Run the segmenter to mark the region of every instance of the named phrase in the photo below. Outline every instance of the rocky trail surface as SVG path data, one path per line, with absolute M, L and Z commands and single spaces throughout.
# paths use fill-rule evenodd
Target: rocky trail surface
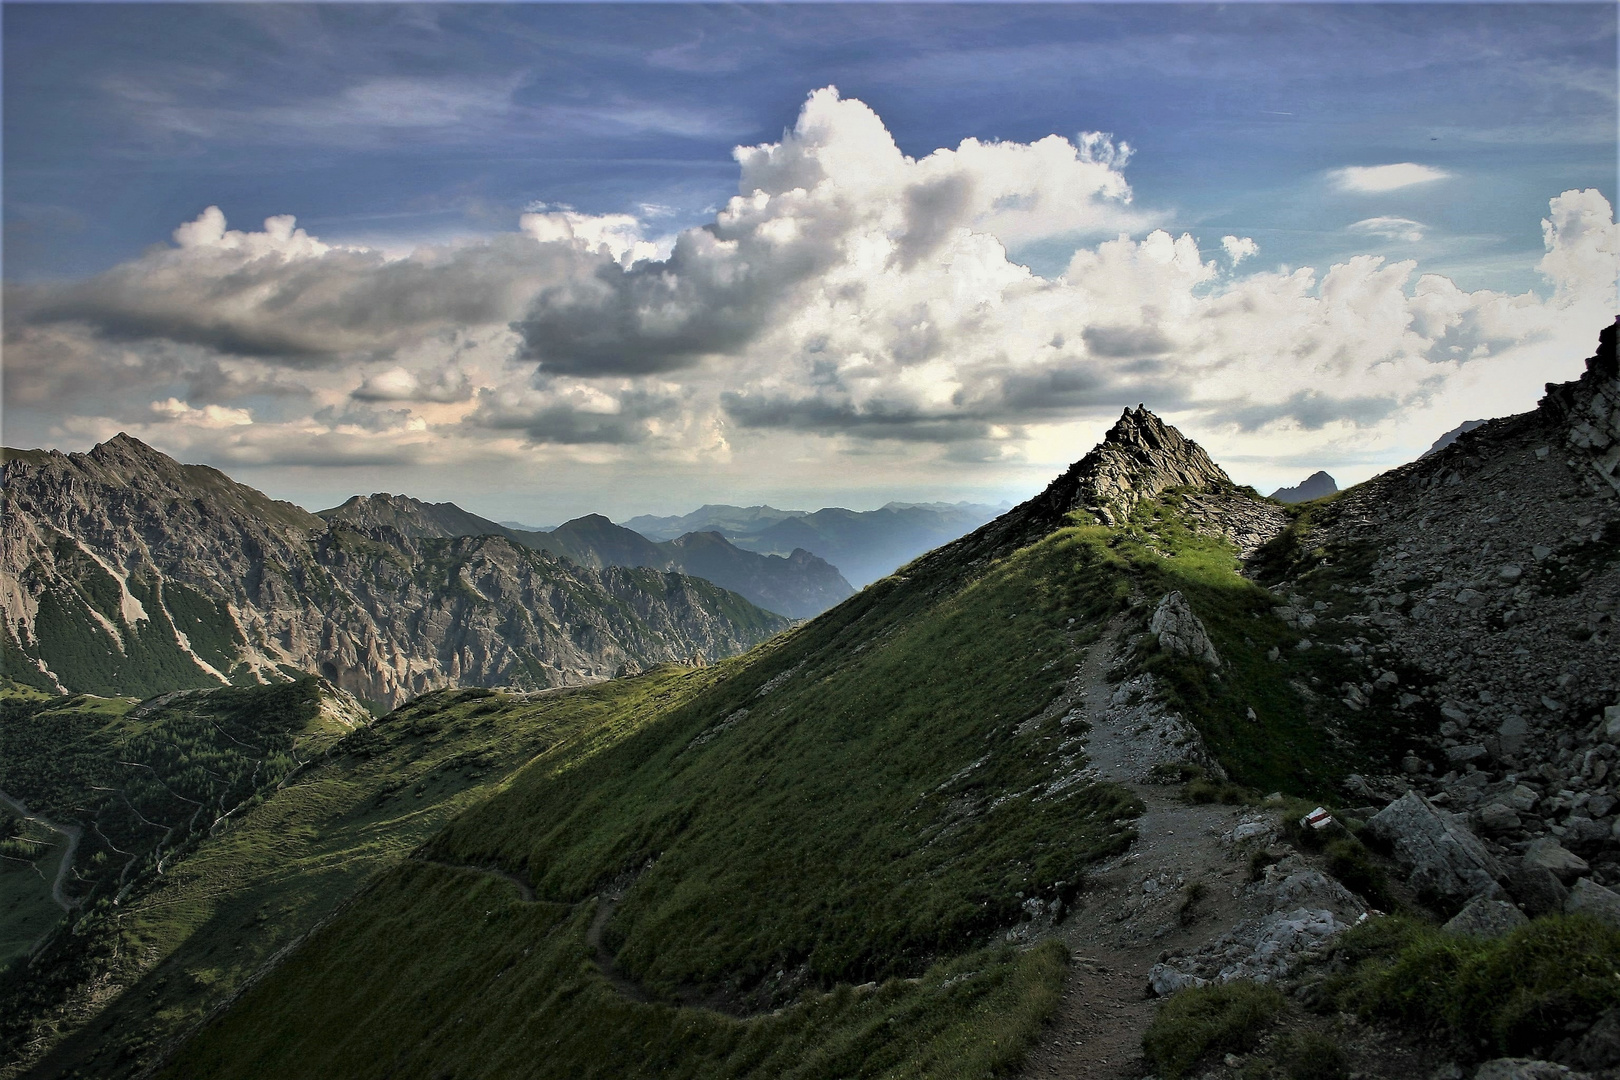
M 1120 709 L 1131 686 L 1117 690 L 1106 681 L 1125 622 L 1123 615 L 1088 652 L 1080 668 L 1081 704 L 1091 725 L 1084 747 L 1094 776 L 1123 784 L 1142 800 L 1146 808 L 1137 824 L 1138 836 L 1127 853 L 1097 868 L 1076 911 L 1054 931 L 1069 945 L 1073 959 L 1061 1006 L 1039 1046 L 1032 1051 L 1021 1075 L 1027 1078 L 1122 1078 L 1142 1075 L 1141 1039 L 1157 1005 L 1149 987 L 1150 972 L 1168 950 L 1186 950 L 1202 944 L 1238 919 L 1242 861 L 1226 839 L 1242 817 L 1236 808 L 1191 804 L 1174 797 L 1172 788 L 1147 782 L 1152 766 L 1166 760 L 1168 739 L 1155 738 L 1153 725 L 1144 723 L 1140 709 Z

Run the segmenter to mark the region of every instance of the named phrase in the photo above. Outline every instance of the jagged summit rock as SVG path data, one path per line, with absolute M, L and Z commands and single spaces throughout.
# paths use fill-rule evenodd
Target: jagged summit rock
M 1580 378 L 1570 383 L 1548 384 L 1539 410 L 1554 417 L 1564 425 L 1566 446 L 1591 462 L 1591 467 L 1611 489 L 1620 493 L 1620 356 L 1617 352 L 1617 333 L 1620 323 L 1618 319 L 1600 331 L 1598 351 L 1586 360 L 1586 370 Z
M 1314 500 L 1336 493 L 1339 489 L 1334 478 L 1325 471 L 1318 470 L 1297 485 L 1290 487 L 1282 487 L 1271 493 L 1270 498 L 1286 503 L 1293 504 Z
M 1201 447 L 1141 405 L 1134 410 L 1126 409 L 1098 445 L 1049 487 L 1045 497 L 1066 512 L 1083 509 L 1092 512 L 1103 524 L 1116 525 L 1125 520 L 1136 505 L 1173 487 L 1228 489 L 1233 486 L 1229 477 Z

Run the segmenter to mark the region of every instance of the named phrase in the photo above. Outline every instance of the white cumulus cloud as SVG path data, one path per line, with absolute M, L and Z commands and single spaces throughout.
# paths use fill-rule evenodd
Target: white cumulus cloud
M 402 255 L 327 244 L 279 216 L 256 231 L 232 231 L 217 207 L 175 230 L 175 243 L 82 281 L 11 287 L 6 332 L 7 400 L 111 423 L 135 401 L 143 423 L 184 424 L 195 442 L 253 462 L 468 461 L 531 453 L 753 461 L 762 469 L 840 449 L 963 462 L 1003 462 L 1143 401 L 1235 455 L 1368 447 L 1401 439 L 1404 420 L 1485 377 L 1532 396 L 1549 357 L 1578 361 L 1615 309 L 1616 232 L 1610 205 L 1596 190 L 1557 194 L 1544 224 L 1546 295 L 1467 291 L 1411 261 L 1366 254 L 1329 267 L 1239 272 L 1259 248 L 1251 237 L 1221 236 L 1222 261 L 1202 258 L 1198 237 L 1153 226 L 1162 218 L 1136 206 L 1125 174 L 1130 148 L 1102 134 L 1018 142 L 964 141 L 919 157 L 906 156 L 873 110 L 829 88 L 812 93 L 781 141 L 737 148 L 738 192 L 703 226 L 662 241 L 636 213 L 590 214 L 555 205 L 531 207 L 512 231 L 476 242 L 430 245 Z M 1440 171 L 1408 163 L 1347 171 L 1352 190 L 1377 191 L 1438 178 Z M 1371 217 L 1348 227 L 1364 236 L 1403 242 L 1424 227 L 1405 218 Z M 1038 274 L 1015 256 L 1026 243 L 1068 251 L 1060 273 Z
M 1221 240 L 1222 247 L 1233 267 L 1237 266 L 1243 260 L 1256 254 L 1259 249 L 1257 242 L 1247 237 L 1241 238 L 1231 235 L 1224 235 Z
M 1358 193 L 1382 193 L 1448 178 L 1451 174 L 1439 168 L 1410 162 L 1375 166 L 1351 166 L 1332 171 L 1329 175 L 1335 186 L 1343 191 Z

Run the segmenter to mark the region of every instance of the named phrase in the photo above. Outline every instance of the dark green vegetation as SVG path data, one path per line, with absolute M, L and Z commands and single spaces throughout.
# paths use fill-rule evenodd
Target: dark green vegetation
M 1160 1009 L 1143 1038 L 1143 1049 L 1150 1064 L 1167 1080 L 1179 1080 L 1207 1056 L 1229 1053 L 1245 1053 L 1257 1048 L 1270 1023 L 1283 1011 L 1285 999 L 1277 988 L 1240 979 L 1225 984 L 1190 988 L 1173 995 Z
M 1601 1013 L 1620 1004 L 1620 931 L 1585 916 L 1553 916 L 1537 919 L 1502 938 L 1489 941 L 1450 934 L 1415 919 L 1394 917 L 1376 920 L 1345 933 L 1333 949 L 1331 974 L 1318 995 L 1324 1005 L 1397 1022 L 1408 1029 L 1440 1036 L 1453 1044 L 1463 1060 L 1505 1056 L 1545 1056 L 1561 1041 L 1588 1028 Z
M 627 744 L 569 771 L 531 769 L 499 796 L 454 823 L 429 847 L 436 859 L 473 864 L 495 863 L 526 876 L 544 898 L 576 903 L 619 874 L 641 875 L 607 930 L 622 965 L 665 993 L 681 985 L 749 987 L 776 971 L 806 966 L 815 981 L 858 981 L 916 972 L 933 957 L 957 950 L 1014 921 L 1026 897 L 1067 898 L 1079 886 L 1086 863 L 1121 846 L 1127 835 L 1111 823 L 1132 808 L 1118 793 L 1083 785 L 1046 795 L 1053 776 L 1037 736 L 1016 731 L 1056 697 L 1073 662 L 1065 621 L 1075 615 L 1092 624 L 1115 603 L 1115 564 L 1067 530 L 1008 558 L 964 586 L 923 576 L 880 583 L 811 626 L 755 653 L 732 677 Z
M 984 951 L 1032 900 L 1074 899 L 1090 862 L 1123 848 L 1137 806 L 1119 789 L 1065 781 L 1074 770 L 1055 754 L 1056 716 L 1042 718 L 1085 645 L 1129 595 L 1124 565 L 1086 529 L 1068 529 L 976 569 L 927 559 L 748 656 L 688 677 L 690 692 L 595 724 L 593 746 L 547 753 L 432 839 L 414 864 L 390 875 L 181 1053 L 173 1075 L 529 1075 L 980 1076 L 1009 1068 L 1055 1003 L 1062 968 L 1053 952 Z M 426 1043 L 416 1012 L 376 1003 L 407 992 L 457 1004 L 443 1019 L 481 1033 L 476 1051 L 447 1028 Z M 531 885 L 538 899 L 526 903 L 497 875 L 465 868 L 495 868 Z M 594 951 L 590 930 L 600 910 L 611 911 Z M 605 974 L 589 962 L 606 952 L 613 969 Z M 354 951 L 364 963 L 322 962 Z M 599 910 L 604 890 L 622 899 Z
M 86 901 L 68 934 L 59 934 L 28 963 L 20 961 L 0 976 L 0 1075 L 10 1075 L 37 1040 L 51 1053 L 38 1065 L 39 1075 L 126 1075 L 224 1001 L 271 958 L 329 915 L 377 871 L 393 866 L 456 811 L 470 805 L 538 752 L 566 749 L 611 727 L 608 712 L 633 708 L 666 686 L 705 676 L 667 673 L 522 701 L 478 690 L 438 692 L 371 726 L 352 731 L 335 718 L 333 698 L 315 692 L 316 680 L 259 689 L 219 689 L 135 711 L 129 701 L 88 698 L 57 699 L 5 723 L 5 789 L 61 821 L 86 824 L 72 891 Z M 86 797 L 121 803 L 127 790 L 130 803 L 161 815 L 148 820 L 180 828 L 165 840 L 163 828 L 122 835 L 113 852 L 93 826 L 121 822 L 112 808 L 101 819 L 87 815 Z M 219 797 L 228 801 L 249 788 L 226 785 L 260 763 L 251 793 L 217 824 Z M 108 778 L 119 784 L 144 772 L 162 785 L 97 793 Z M 116 767 L 117 758 L 163 770 Z M 212 789 L 183 785 L 211 776 Z M 109 989 L 123 993 L 99 1012 Z M 165 873 L 153 872 L 160 853 Z
M 399 1077 L 567 1076 L 582 1079 L 639 1076 L 828 1078 L 874 1075 L 898 1077 L 982 1077 L 1006 1070 L 1055 1004 L 1065 958 L 1055 944 L 1022 955 L 1009 949 L 975 951 L 932 969 L 923 979 L 810 993 L 782 1012 L 744 1021 L 715 1011 L 636 1003 L 608 984 L 592 965 L 587 932 L 595 906 L 521 901 L 513 885 L 491 875 L 411 861 L 380 879 L 292 965 L 271 977 L 224 1024 L 183 1055 L 171 1075 Z

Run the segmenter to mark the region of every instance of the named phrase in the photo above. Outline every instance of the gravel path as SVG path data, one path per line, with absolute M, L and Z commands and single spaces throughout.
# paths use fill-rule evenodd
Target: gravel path
M 1084 747 L 1095 774 L 1123 784 L 1141 798 L 1147 809 L 1137 823 L 1138 837 L 1127 853 L 1096 868 L 1078 907 L 1056 931 L 1070 947 L 1074 957 L 1059 1012 L 1028 1059 L 1021 1075 L 1030 1080 L 1056 1077 L 1113 1080 L 1144 1075 L 1140 1040 L 1156 1008 L 1147 988 L 1148 972 L 1167 950 L 1194 947 L 1218 936 L 1238 920 L 1245 867 L 1220 838 L 1237 823 L 1239 812 L 1232 807 L 1191 805 L 1172 796 L 1170 788 L 1141 782 L 1150 762 L 1136 720 L 1109 719 L 1112 690 L 1106 679 L 1124 623 L 1118 620 L 1089 651 L 1080 669 L 1084 707 L 1092 727 Z M 1193 882 L 1203 883 L 1202 896 L 1183 912 Z

